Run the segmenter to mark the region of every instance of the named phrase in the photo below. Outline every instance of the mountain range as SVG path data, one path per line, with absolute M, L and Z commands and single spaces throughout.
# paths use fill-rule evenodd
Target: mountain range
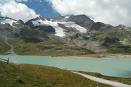
M 7 54 L 8 52 L 11 48 L 12 47 L 16 54 L 25 55 L 82 55 L 100 53 L 119 53 L 130 54 L 131 52 L 131 28 L 123 25 L 113 26 L 109 24 L 105 24 L 101 22 L 96 22 L 90 19 L 88 16 L 84 15 L 69 15 L 67 16 L 63 16 L 57 17 L 52 19 L 43 17 L 38 17 L 30 20 L 24 23 L 22 20 L 17 20 L 7 17 L 0 17 L 0 53 L 3 54 Z M 9 43 L 10 45 L 6 44 Z

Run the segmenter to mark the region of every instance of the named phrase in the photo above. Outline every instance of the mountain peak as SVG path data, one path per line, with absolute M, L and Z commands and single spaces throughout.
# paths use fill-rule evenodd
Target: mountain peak
M 119 29 L 123 29 L 130 30 L 131 28 L 121 24 L 117 26 L 115 26 Z
M 74 22 L 77 24 L 82 26 L 83 27 L 90 28 L 94 22 L 94 21 L 89 18 L 88 16 L 84 15 L 70 15 L 72 16 L 68 16 L 70 17 L 66 20 Z
M 0 17 L 0 23 L 3 24 L 10 24 L 12 26 L 14 22 L 15 24 L 17 22 L 17 20 L 7 17 Z

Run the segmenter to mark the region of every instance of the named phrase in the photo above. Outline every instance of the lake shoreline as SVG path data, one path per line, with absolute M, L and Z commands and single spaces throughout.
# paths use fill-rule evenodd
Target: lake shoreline
M 98 54 L 93 54 L 81 55 L 78 57 L 91 58 L 98 58 L 109 57 L 107 56 L 111 57 L 124 58 L 131 58 L 131 55 L 125 54 L 105 54 L 102 53 Z
M 131 55 L 127 54 L 117 54 L 103 53 L 99 53 L 97 54 L 93 54 L 79 55 L 74 55 L 70 56 L 69 54 L 69 56 L 65 55 L 57 56 L 53 55 L 55 56 L 47 55 L 7 55 L 3 54 L 5 55 L 1 54 L 0 55 L 5 56 L 35 56 L 33 57 L 37 56 L 41 57 L 42 56 L 53 57 L 51 58 L 58 57 L 68 57 L 66 58 L 71 57 L 75 58 L 73 57 L 79 58 L 77 57 L 82 58 L 100 58 L 109 57 L 114 58 L 112 57 L 119 58 L 131 58 Z
M 57 67 L 63 69 L 72 70 L 88 72 L 96 72 L 101 73 L 105 75 L 112 76 L 122 76 L 124 77 L 131 76 L 131 70 L 130 72 L 131 66 L 131 60 L 130 56 L 124 55 L 124 57 L 120 55 L 115 56 L 110 54 L 110 55 L 100 58 L 83 57 L 75 56 L 52 57 L 50 56 L 29 56 L 15 55 L 17 56 L 8 55 L 4 56 L 0 55 L 1 58 L 9 58 L 9 61 L 13 63 L 24 64 L 30 64 L 43 65 Z M 120 56 L 122 57 L 119 57 Z

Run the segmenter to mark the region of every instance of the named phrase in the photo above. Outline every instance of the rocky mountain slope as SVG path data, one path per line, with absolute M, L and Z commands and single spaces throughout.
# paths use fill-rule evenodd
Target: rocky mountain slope
M 40 55 L 82 55 L 94 53 L 103 53 L 107 52 L 116 53 L 131 53 L 131 28 L 123 25 L 115 26 L 110 25 L 99 22 L 95 22 L 88 17 L 84 15 L 72 15 L 68 16 L 63 16 L 52 19 L 42 17 L 38 17 L 30 20 L 25 23 L 21 20 L 16 20 L 6 17 L 0 17 L 0 41 L 1 39 L 0 46 L 0 52 L 1 54 L 6 53 L 7 50 L 9 50 L 9 46 L 4 42 L 6 37 L 7 39 L 8 37 L 8 42 L 13 45 L 17 54 L 28 54 L 33 55 L 31 54 Z M 7 48 L 6 50 L 4 49 Z

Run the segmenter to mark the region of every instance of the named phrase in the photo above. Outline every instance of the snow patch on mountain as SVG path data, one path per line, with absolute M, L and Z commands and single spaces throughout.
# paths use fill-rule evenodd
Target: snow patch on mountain
M 59 24 L 63 24 L 64 26 L 69 28 L 73 28 L 77 30 L 82 33 L 86 33 L 87 31 L 87 29 L 83 27 L 79 26 L 81 25 L 75 24 L 74 22 L 70 22 L 55 20 L 56 21 L 52 20 L 43 19 L 40 19 L 32 21 L 33 25 L 36 26 L 52 26 L 55 30 L 56 34 L 55 35 L 60 37 L 64 37 L 65 35 L 64 29 L 63 28 L 59 26 Z M 64 17 L 67 18 L 68 18 L 68 16 Z
M 68 20 L 70 16 L 65 16 L 65 21 L 67 18 Z
M 60 27 L 59 28 L 58 22 L 50 20 L 44 20 L 38 19 L 40 20 L 32 21 L 32 22 L 34 26 L 44 25 L 45 26 L 52 26 L 55 30 L 56 34 L 55 35 L 60 37 L 64 37 L 65 36 L 64 31 L 64 29 Z
M 7 23 L 11 25 L 12 27 L 14 22 L 15 24 L 17 21 L 10 19 L 6 19 L 2 21 L 1 20 L 1 24 L 7 24 Z
M 79 26 L 81 25 L 76 24 L 73 22 L 64 22 L 62 23 L 66 26 L 64 27 L 73 28 L 74 28 L 82 33 L 86 33 L 87 31 L 87 29 L 83 27 Z
M 56 24 L 56 25 L 51 27 L 55 28 L 56 35 L 55 33 L 55 35 L 60 37 L 64 37 L 65 36 L 64 29 L 58 26 L 58 24 Z

